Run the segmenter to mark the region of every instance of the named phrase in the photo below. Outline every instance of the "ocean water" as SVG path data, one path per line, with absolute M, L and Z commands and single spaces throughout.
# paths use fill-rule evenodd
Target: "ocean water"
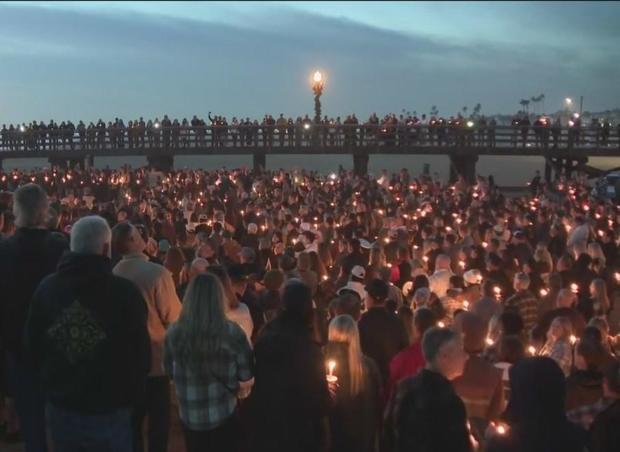
M 480 156 L 477 165 L 478 174 L 485 176 L 492 174 L 499 186 L 523 186 L 534 174 L 536 170 L 544 171 L 544 158 L 527 156 Z M 384 169 L 394 172 L 406 167 L 412 175 L 419 175 L 423 170 L 425 164 L 429 164 L 431 173 L 438 173 L 440 178 L 447 180 L 449 173 L 449 156 L 415 155 L 378 155 L 370 155 L 369 166 L 369 173 L 378 174 Z M 299 169 L 314 170 L 326 174 L 336 170 L 340 164 L 346 169 L 352 169 L 353 165 L 352 156 L 344 155 L 321 155 L 313 156 L 299 154 L 295 155 L 267 155 L 267 169 Z M 192 168 L 215 169 L 224 167 L 235 168 L 244 166 L 252 167 L 252 155 L 215 155 L 213 156 L 180 156 L 175 158 L 175 168 Z M 94 163 L 97 168 L 109 167 L 114 168 L 127 164 L 134 167 L 145 166 L 147 162 L 145 157 L 96 157 Z M 43 168 L 49 166 L 47 159 L 34 158 L 32 159 L 7 159 L 3 161 L 3 170 Z M 620 155 L 616 157 L 604 157 L 590 158 L 589 164 L 597 168 L 606 169 L 620 167 Z

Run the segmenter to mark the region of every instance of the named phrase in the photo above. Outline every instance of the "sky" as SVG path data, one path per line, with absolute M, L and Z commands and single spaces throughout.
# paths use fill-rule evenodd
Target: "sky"
M 620 2 L 174 2 L 0 2 L 0 123 L 83 119 L 87 121 L 170 116 L 179 118 L 214 114 L 259 118 L 266 114 L 294 116 L 312 112 L 311 74 L 319 68 L 327 77 L 322 101 L 324 114 L 335 117 L 355 112 L 364 119 L 370 114 L 407 111 L 428 112 L 434 104 L 444 116 L 481 102 L 483 114 L 513 113 L 520 108 L 518 100 L 544 93 L 546 112 L 561 109 L 564 98 L 584 96 L 584 110 L 598 111 L 620 107 Z

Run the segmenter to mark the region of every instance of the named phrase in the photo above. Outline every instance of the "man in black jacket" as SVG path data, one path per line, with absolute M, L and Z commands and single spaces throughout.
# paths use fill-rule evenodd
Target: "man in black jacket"
M 473 449 L 468 430 L 465 406 L 452 387 L 451 381 L 460 376 L 463 372 L 467 357 L 463 349 L 463 344 L 457 333 L 447 328 L 433 327 L 425 332 L 422 342 L 422 347 L 427 366 L 416 375 L 400 382 L 388 409 L 386 435 L 395 452 L 422 451 L 432 451 L 469 452 Z
M 389 286 L 383 280 L 374 279 L 365 288 L 367 293 L 366 302 L 367 312 L 363 314 L 358 324 L 362 351 L 366 355 L 374 360 L 380 372 L 384 384 L 389 380 L 389 365 L 392 359 L 396 354 L 409 345 L 409 339 L 402 322 L 395 313 L 390 311 L 384 306 L 389 294 Z
M 82 217 L 71 230 L 71 251 L 62 258 L 57 271 L 43 280 L 34 294 L 25 330 L 25 348 L 38 370 L 48 404 L 48 422 L 55 451 L 83 450 L 113 450 L 117 452 L 130 452 L 132 448 L 131 408 L 144 386 L 150 366 L 150 342 L 146 324 L 147 318 L 146 304 L 137 287 L 131 281 L 112 275 L 110 256 L 111 231 L 106 221 L 98 216 Z
M 24 357 L 22 343 L 24 328 L 32 296 L 36 288 L 42 279 L 54 271 L 61 256 L 69 246 L 62 234 L 50 232 L 47 228 L 48 214 L 48 199 L 44 190 L 36 184 L 27 184 L 16 190 L 13 196 L 13 207 L 17 229 L 15 235 L 0 243 L 0 334 L 8 356 L 9 383 L 14 396 L 26 452 L 46 452 L 44 398 L 35 381 L 35 374 L 30 364 Z

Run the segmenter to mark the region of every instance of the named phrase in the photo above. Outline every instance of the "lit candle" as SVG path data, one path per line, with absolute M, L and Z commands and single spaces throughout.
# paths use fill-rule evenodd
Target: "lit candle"
M 620 273 L 618 272 L 617 271 L 614 275 L 616 282 L 620 283 Z
M 571 335 L 569 338 L 570 343 L 574 346 L 576 343 L 578 339 L 577 338 L 575 335 Z
M 463 308 L 466 310 L 468 310 L 469 306 L 469 302 L 466 300 L 464 300 L 463 303 Z
M 528 351 L 530 355 L 535 356 L 536 354 L 536 348 L 533 346 L 529 346 L 528 349 Z
M 487 248 L 488 247 L 488 243 L 486 242 L 482 242 L 482 246 L 483 248 Z
M 466 264 L 463 260 L 460 260 L 459 262 L 459 266 L 464 269 Z
M 547 290 L 543 288 L 543 289 L 540 290 L 540 295 L 544 297 L 548 295 L 548 290 Z
M 485 340 L 485 341 L 488 346 L 493 346 L 494 344 L 494 340 L 489 337 L 488 336 Z
M 577 294 L 579 290 L 578 285 L 576 283 L 572 283 L 570 286 L 571 292 Z
M 440 321 L 438 323 L 437 321 L 437 326 L 441 328 L 444 328 L 445 326 L 444 322 Z
M 338 379 L 334 374 L 333 376 L 333 372 L 336 366 L 336 362 L 334 360 L 330 360 L 329 362 L 328 360 L 328 372 L 329 372 L 326 378 L 328 383 L 335 383 L 339 380 Z
M 497 286 L 495 286 L 494 289 L 493 289 L 496 296 L 500 296 L 501 294 L 501 288 Z

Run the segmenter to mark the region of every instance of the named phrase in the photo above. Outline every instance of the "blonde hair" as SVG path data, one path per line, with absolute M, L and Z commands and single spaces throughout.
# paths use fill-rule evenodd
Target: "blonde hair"
M 600 302 L 600 309 L 605 316 L 610 308 L 610 304 L 609 299 L 607 293 L 607 286 L 605 280 L 600 278 L 595 278 L 591 283 L 591 285 L 594 289 L 595 293 L 593 296 L 594 302 Z M 595 311 L 595 315 L 597 314 Z
M 369 257 L 369 265 L 374 266 L 383 267 L 386 263 L 386 259 L 384 251 L 382 246 L 376 246 L 371 247 Z
M 363 385 L 364 371 L 362 361 L 363 356 L 361 350 L 358 327 L 354 319 L 349 315 L 339 315 L 332 320 L 329 325 L 328 339 L 330 343 L 338 343 L 347 345 L 348 354 L 347 358 L 348 362 L 349 376 L 349 396 L 355 396 L 361 392 Z
M 208 365 L 210 356 L 219 350 L 221 341 L 227 321 L 224 312 L 224 294 L 222 284 L 216 275 L 209 273 L 204 273 L 196 276 L 190 283 L 184 298 L 182 310 L 178 320 L 169 330 L 167 337 L 174 356 L 174 360 L 183 365 L 196 368 Z
M 587 251 L 588 253 L 592 259 L 598 258 L 599 262 L 603 263 L 602 264 L 602 267 L 605 267 L 606 262 L 606 258 L 604 253 L 599 243 L 597 242 L 592 242 L 588 244 Z

